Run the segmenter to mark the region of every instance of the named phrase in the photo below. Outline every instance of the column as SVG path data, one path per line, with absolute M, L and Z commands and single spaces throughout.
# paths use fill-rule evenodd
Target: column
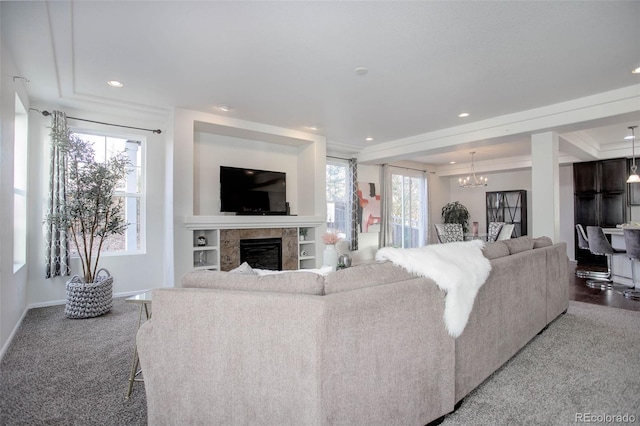
M 547 132 L 532 135 L 531 140 L 532 166 L 531 206 L 532 216 L 532 237 L 549 236 L 555 243 L 561 240 L 559 228 L 560 222 L 559 177 L 559 138 L 555 132 Z

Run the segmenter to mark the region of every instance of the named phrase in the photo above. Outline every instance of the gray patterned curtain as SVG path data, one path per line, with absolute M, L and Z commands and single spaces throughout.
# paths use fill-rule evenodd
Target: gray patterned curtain
M 351 188 L 351 224 L 350 228 L 351 232 L 351 239 L 350 237 L 351 245 L 350 250 L 354 251 L 358 250 L 358 226 L 357 222 L 358 216 L 358 211 L 357 207 L 359 202 L 357 194 L 357 159 L 355 158 L 348 159 Z
M 47 218 L 64 210 L 66 197 L 66 156 L 63 147 L 67 142 L 70 131 L 67 124 L 66 115 L 59 111 L 52 111 L 52 119 L 50 157 L 50 177 L 47 208 Z M 46 278 L 51 278 L 57 276 L 68 276 L 71 272 L 69 262 L 69 245 L 67 229 L 56 220 L 47 220 L 46 225 L 46 233 L 45 237 L 46 251 L 45 255 L 46 261 Z

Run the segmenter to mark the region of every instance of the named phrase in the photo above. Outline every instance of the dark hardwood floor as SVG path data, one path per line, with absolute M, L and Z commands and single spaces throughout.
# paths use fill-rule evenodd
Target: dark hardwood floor
M 640 311 L 640 301 L 627 299 L 619 292 L 612 290 L 603 290 L 595 288 L 591 288 L 586 285 L 586 279 L 579 278 L 575 276 L 576 262 L 570 262 L 569 300 L 573 300 L 581 302 L 630 310 Z

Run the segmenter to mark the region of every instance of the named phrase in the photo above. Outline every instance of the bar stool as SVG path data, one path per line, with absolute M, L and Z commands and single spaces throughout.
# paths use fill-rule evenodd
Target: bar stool
M 625 247 L 626 245 L 627 255 L 631 261 L 633 288 L 621 291 L 625 298 L 636 300 L 640 300 L 640 284 L 636 278 L 635 265 L 636 261 L 640 260 L 640 229 L 624 229 Z
M 604 280 L 597 280 L 595 279 L 587 281 L 587 286 L 595 288 L 608 289 L 614 288 L 612 266 L 613 264 L 612 259 L 615 254 L 625 253 L 626 251 L 614 249 L 606 237 L 601 227 L 597 226 L 587 226 L 587 233 L 589 249 L 593 255 L 605 255 L 607 258 L 607 267 L 608 279 Z
M 593 271 L 580 269 L 576 269 L 575 275 L 580 278 L 607 280 L 609 279 L 609 272 L 601 271 Z M 578 243 L 578 248 L 584 250 L 589 250 L 589 245 L 587 237 L 584 228 L 581 224 L 575 225 L 577 235 Z

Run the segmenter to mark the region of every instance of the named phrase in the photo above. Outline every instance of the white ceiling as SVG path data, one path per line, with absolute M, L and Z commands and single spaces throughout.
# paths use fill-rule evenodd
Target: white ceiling
M 424 134 L 634 86 L 640 96 L 640 75 L 630 72 L 640 65 L 640 1 L 456 1 L 375 1 L 291 1 L 235 2 L 209 1 L 21 1 L 1 1 L 1 36 L 22 75 L 31 81 L 26 86 L 32 99 L 56 106 L 132 114 L 168 114 L 174 106 L 308 132 L 307 125 L 319 126 L 317 133 L 327 136 L 329 148 L 348 152 Z M 425 156 L 407 155 L 409 159 L 435 164 L 469 161 L 469 151 L 478 151 L 476 158 L 483 161 L 530 155 L 530 136 L 522 134 L 506 138 L 480 140 L 450 147 Z M 611 115 L 603 111 L 602 118 L 560 129 L 563 139 L 577 139 L 604 152 L 608 144 L 619 144 L 628 131 L 627 126 L 640 124 L 640 101 L 633 113 Z M 125 87 L 116 90 L 105 83 L 113 79 L 122 81 Z M 357 66 L 369 69 L 365 76 L 355 74 Z M 221 103 L 232 108 L 225 113 L 216 109 Z M 456 117 L 461 112 L 471 113 L 466 119 Z

